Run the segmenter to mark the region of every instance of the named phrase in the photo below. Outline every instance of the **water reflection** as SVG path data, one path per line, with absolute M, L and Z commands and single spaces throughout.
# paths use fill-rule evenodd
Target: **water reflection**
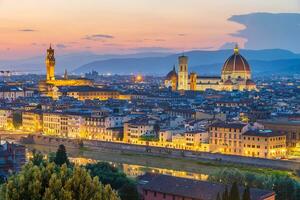
M 134 178 L 147 172 L 149 172 L 163 174 L 179 177 L 188 178 L 198 180 L 207 180 L 208 176 L 207 174 L 201 174 L 184 171 L 182 171 L 167 169 L 152 167 L 148 167 L 139 165 L 127 164 L 123 163 L 107 162 L 109 163 L 115 167 L 116 167 L 123 171 L 127 176 L 132 177 Z M 99 160 L 89 159 L 91 158 L 75 157 L 77 158 L 72 157 L 71 156 L 70 161 L 75 163 L 79 165 L 85 165 L 91 163 L 95 163 L 99 162 Z
M 193 179 L 198 180 L 207 180 L 209 175 L 215 172 L 219 168 L 211 166 L 209 167 L 200 164 L 194 161 L 189 161 L 185 160 L 164 158 L 156 157 L 149 157 L 142 155 L 134 155 L 122 153 L 118 153 L 109 151 L 81 151 L 77 149 L 67 149 L 68 155 L 71 161 L 79 165 L 85 165 L 89 163 L 103 162 L 107 162 L 118 168 L 122 171 L 128 176 L 134 178 L 147 172 L 157 173 Z M 53 147 L 38 145 L 26 145 L 28 150 L 27 157 L 28 159 L 32 157 L 32 150 L 34 149 L 42 153 L 47 156 L 51 153 L 56 152 L 57 148 Z

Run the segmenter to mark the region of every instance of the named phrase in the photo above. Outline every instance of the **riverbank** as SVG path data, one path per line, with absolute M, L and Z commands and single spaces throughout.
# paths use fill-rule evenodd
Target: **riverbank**
M 137 157 L 139 155 L 143 157 L 147 156 L 154 157 L 160 157 L 164 159 L 170 158 L 177 159 L 182 159 L 186 161 L 194 161 L 204 163 L 208 163 L 212 166 L 213 165 L 236 166 L 240 166 L 248 168 L 260 168 L 281 170 L 290 171 L 298 171 L 300 168 L 300 162 L 285 160 L 274 160 L 258 158 L 239 156 L 219 154 L 216 153 L 202 152 L 174 149 L 159 147 L 121 143 L 101 141 L 91 140 L 78 140 L 74 139 L 60 138 L 38 135 L 31 135 L 23 140 L 24 143 L 31 144 L 37 144 L 51 146 L 58 146 L 59 144 L 63 144 L 68 147 L 77 149 L 81 148 L 85 148 L 89 149 L 93 151 L 106 151 L 118 153 L 133 154 Z
M 238 164 L 226 163 L 218 161 L 206 161 L 188 160 L 185 158 L 169 158 L 158 156 L 148 155 L 144 155 L 133 153 L 117 152 L 106 149 L 97 150 L 93 149 L 86 148 L 73 148 L 69 146 L 67 149 L 69 156 L 78 160 L 82 161 L 83 157 L 85 162 L 102 161 L 117 164 L 125 164 L 128 169 L 124 169 L 131 171 L 126 173 L 134 173 L 139 175 L 145 172 L 156 172 L 161 173 L 172 174 L 175 176 L 179 176 L 205 180 L 208 176 L 216 173 L 222 169 L 227 168 L 233 169 L 237 169 L 244 172 L 251 172 L 255 174 L 274 175 L 274 174 L 287 175 L 296 178 L 292 170 L 278 170 L 269 168 L 265 168 L 255 167 L 244 165 Z M 29 150 L 35 149 L 42 152 L 44 154 L 48 154 L 56 151 L 58 146 L 52 146 L 32 144 L 26 144 Z M 140 172 L 132 172 L 132 170 L 140 170 Z M 130 169 L 131 166 L 134 169 Z M 128 175 L 132 176 L 131 174 Z

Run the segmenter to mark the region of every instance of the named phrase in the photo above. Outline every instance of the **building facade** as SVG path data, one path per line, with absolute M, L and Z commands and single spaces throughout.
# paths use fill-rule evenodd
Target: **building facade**
M 239 48 L 236 46 L 234 50 L 234 54 L 229 57 L 224 63 L 220 77 L 206 76 L 200 76 L 193 72 L 188 75 L 188 57 L 183 55 L 178 58 L 178 75 L 176 79 L 176 73 L 175 69 L 168 73 L 164 83 L 167 88 L 171 87 L 172 90 L 181 90 L 204 91 L 210 89 L 219 91 L 226 90 L 224 91 L 241 90 L 239 91 L 248 90 L 256 90 L 256 85 L 251 79 L 251 71 L 250 66 L 247 61 L 239 52 Z
M 47 96 L 49 96 L 53 98 L 58 98 L 59 96 L 57 87 L 64 86 L 92 86 L 93 84 L 94 83 L 90 80 L 86 79 L 68 79 L 68 77 L 66 73 L 64 79 L 56 79 L 55 74 L 55 66 L 56 62 L 55 57 L 55 53 L 54 49 L 50 46 L 48 50 L 47 48 L 47 52 L 45 60 L 46 70 L 46 80 L 40 81 L 39 84 L 39 91 L 43 94 Z

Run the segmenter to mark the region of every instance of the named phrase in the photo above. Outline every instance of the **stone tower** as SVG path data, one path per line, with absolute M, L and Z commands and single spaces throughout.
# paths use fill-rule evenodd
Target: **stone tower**
M 193 72 L 190 74 L 190 90 L 195 91 L 197 90 L 197 73 Z
M 55 64 L 54 49 L 52 49 L 51 44 L 50 45 L 49 49 L 47 49 L 47 53 L 45 61 L 46 67 L 46 74 L 47 72 L 46 77 L 47 75 L 46 80 L 48 81 L 55 80 Z
M 188 57 L 183 55 L 179 57 L 179 61 L 178 78 L 178 90 L 189 90 L 188 83 Z

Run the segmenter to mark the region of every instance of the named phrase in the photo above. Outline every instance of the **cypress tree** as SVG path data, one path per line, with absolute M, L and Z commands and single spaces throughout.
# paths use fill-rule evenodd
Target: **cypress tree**
M 232 186 L 230 191 L 229 198 L 231 200 L 240 200 L 239 191 L 238 186 L 236 182 L 234 182 Z
M 221 200 L 220 193 L 218 192 L 216 200 Z
M 64 165 L 62 164 L 66 164 L 69 165 L 70 164 L 66 151 L 65 146 L 61 144 L 60 146 L 59 144 L 59 147 L 56 153 L 55 159 L 54 160 L 55 164 L 59 165 L 60 166 Z
M 242 200 L 251 200 L 250 193 L 250 189 L 248 186 L 244 189 L 243 198 Z
M 226 186 L 224 191 L 222 195 L 222 200 L 229 200 L 229 195 L 227 186 Z

